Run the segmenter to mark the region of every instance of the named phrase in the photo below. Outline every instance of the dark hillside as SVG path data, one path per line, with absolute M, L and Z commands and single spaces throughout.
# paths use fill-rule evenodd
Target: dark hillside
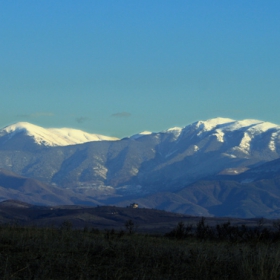
M 180 222 L 193 225 L 197 224 L 201 217 L 192 216 L 168 212 L 161 210 L 142 208 L 107 206 L 89 207 L 69 205 L 71 206 L 58 206 L 54 207 L 36 206 L 16 201 L 4 201 L 0 203 L 0 223 L 15 223 L 22 225 L 53 226 L 60 226 L 67 221 L 75 228 L 92 227 L 102 229 L 115 229 L 119 230 L 123 229 L 126 222 L 130 220 L 133 222 L 134 230 L 141 232 L 151 232 L 166 233 L 176 226 Z M 232 224 L 245 224 L 249 226 L 253 226 L 257 223 L 256 219 L 247 220 L 243 219 L 234 219 L 230 219 Z M 207 218 L 208 225 L 214 225 L 227 222 L 230 218 Z M 271 224 L 268 220 L 266 224 Z

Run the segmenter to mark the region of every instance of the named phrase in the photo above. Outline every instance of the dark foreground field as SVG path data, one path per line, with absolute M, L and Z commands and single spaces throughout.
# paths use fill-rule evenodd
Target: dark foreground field
M 124 226 L 124 231 L 108 230 L 99 230 L 95 228 L 73 229 L 71 223 L 66 221 L 59 228 L 55 227 L 41 228 L 28 226 L 10 225 L 0 225 L 0 271 L 1 279 L 157 279 L 254 279 L 280 279 L 280 237 L 279 222 L 274 223 L 274 230 L 263 227 L 262 222 L 255 228 L 249 228 L 245 226 L 234 226 L 229 223 L 225 223 L 211 227 L 206 224 L 205 220 L 201 219 L 194 227 L 180 223 L 166 235 L 150 235 L 137 233 L 133 220 L 128 220 Z

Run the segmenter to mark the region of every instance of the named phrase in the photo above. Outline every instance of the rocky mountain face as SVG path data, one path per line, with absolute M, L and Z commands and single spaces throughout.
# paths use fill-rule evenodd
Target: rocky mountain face
M 201 184 L 194 185 L 205 178 L 214 184 L 213 176 L 221 176 L 227 181 L 233 182 L 234 186 L 241 184 L 239 189 L 244 189 L 244 184 L 250 184 L 246 174 L 253 171 L 252 167 L 261 168 L 261 164 L 280 158 L 280 126 L 270 123 L 253 120 L 236 121 L 231 119 L 217 118 L 211 120 L 195 122 L 183 128 L 174 128 L 158 133 L 142 133 L 119 140 L 113 139 L 100 139 L 94 141 L 75 135 L 81 141 L 77 143 L 66 144 L 60 140 L 54 141 L 59 137 L 54 135 L 46 137 L 37 127 L 30 129 L 30 124 L 21 124 L 21 130 L 17 125 L 0 130 L 0 167 L 25 177 L 33 178 L 48 185 L 73 194 L 80 197 L 80 202 L 91 203 L 120 203 L 129 199 L 139 200 L 140 205 L 193 214 L 206 215 L 228 215 L 256 215 L 257 211 L 247 214 L 242 212 L 232 212 L 218 209 L 215 205 L 224 204 L 223 195 L 219 194 L 219 187 L 211 188 L 206 184 L 204 188 L 209 189 L 205 194 L 197 195 L 202 199 L 191 199 L 191 193 L 199 193 L 203 188 Z M 216 199 L 216 204 L 203 202 Z M 245 176 L 241 181 L 237 181 L 238 176 Z M 221 191 L 229 192 L 220 187 Z M 261 173 L 255 170 L 255 174 Z M 213 193 L 219 195 L 219 199 Z M 176 204 L 176 200 L 181 201 Z

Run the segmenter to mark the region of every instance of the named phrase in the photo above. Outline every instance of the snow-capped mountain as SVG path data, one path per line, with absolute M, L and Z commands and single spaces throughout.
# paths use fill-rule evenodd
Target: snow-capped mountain
M 31 137 L 35 143 L 39 145 L 50 146 L 63 146 L 79 144 L 94 141 L 110 141 L 119 140 L 118 138 L 105 136 L 97 134 L 91 134 L 80 130 L 69 128 L 44 128 L 32 124 L 27 122 L 20 122 L 15 124 L 8 126 L 0 130 L 0 139 L 5 137 L 6 142 L 14 138 L 20 137 L 23 135 Z
M 44 129 L 30 124 L 22 123 L 0 130 L 0 167 L 11 171 L 22 176 L 31 177 L 49 184 L 74 191 L 88 199 L 90 197 L 96 201 L 113 203 L 128 197 L 142 197 L 163 192 L 177 192 L 186 186 L 203 178 L 220 174 L 237 174 L 264 163 L 280 157 L 280 126 L 272 123 L 255 120 L 236 120 L 224 118 L 216 118 L 208 120 L 195 122 L 183 128 L 176 127 L 160 132 L 144 132 L 116 141 L 103 141 L 116 139 L 98 137 L 94 135 L 89 136 L 84 132 L 68 129 Z M 26 145 L 32 140 L 33 145 Z
M 280 126 L 272 123 L 249 119 L 239 121 L 223 118 L 216 118 L 205 121 L 199 121 L 186 127 L 180 131 L 178 136 L 178 130 L 176 131 L 177 137 L 181 136 L 184 138 L 195 138 L 196 145 L 194 149 L 197 152 L 202 149 L 204 151 L 208 151 L 217 149 L 209 143 L 220 145 L 220 148 L 224 148 L 226 153 L 222 155 L 235 158 L 250 158 L 255 152 L 266 153 L 275 159 L 274 153 L 279 153 L 280 135 Z

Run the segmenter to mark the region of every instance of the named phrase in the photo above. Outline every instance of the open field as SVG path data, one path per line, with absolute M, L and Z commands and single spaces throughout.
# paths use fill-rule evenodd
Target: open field
M 280 220 L 252 219 L 204 218 L 184 215 L 153 209 L 107 206 L 93 207 L 71 206 L 47 207 L 36 206 L 16 201 L 0 202 L 0 279 L 173 279 L 280 279 Z
M 244 226 L 236 226 L 226 223 L 213 227 L 205 223 L 204 218 L 200 220 L 193 229 L 181 222 L 166 235 L 138 234 L 133 222 L 129 220 L 124 224 L 125 231 L 107 230 L 99 230 L 95 228 L 73 229 L 71 223 L 67 221 L 63 222 L 60 228 L 51 227 L 41 228 L 29 226 L 25 227 L 14 225 L 1 225 L 0 230 L 0 271 L 1 279 L 204 279 L 260 279 L 280 279 L 280 231 L 276 227 L 273 232 L 260 225 L 254 229 Z

